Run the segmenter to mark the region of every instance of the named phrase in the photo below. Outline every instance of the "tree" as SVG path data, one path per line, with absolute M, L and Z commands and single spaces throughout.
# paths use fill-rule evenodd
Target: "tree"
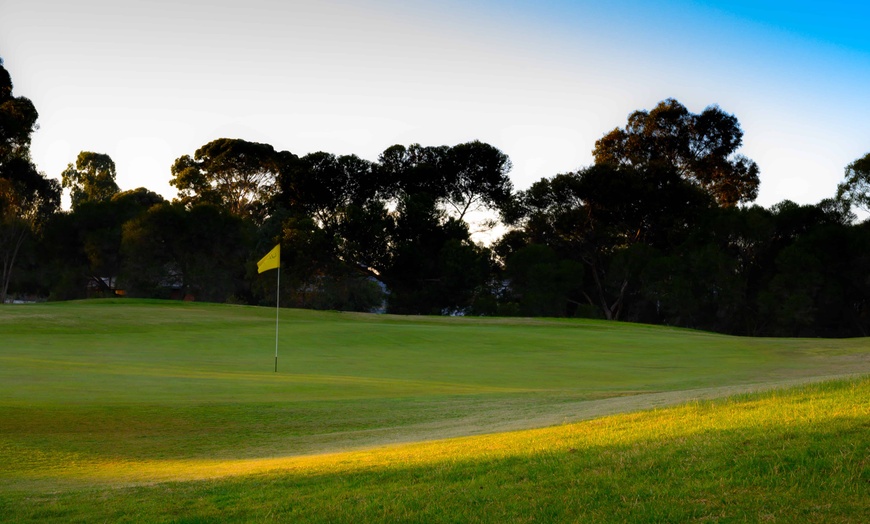
M 466 220 L 469 212 L 481 207 L 506 205 L 511 196 L 512 187 L 506 174 L 511 165 L 506 156 L 495 148 L 479 141 L 453 146 L 424 147 L 416 143 L 408 147 L 396 145 L 385 150 L 375 165 L 352 155 L 338 156 L 321 151 L 298 158 L 279 152 L 278 188 L 270 212 L 282 220 L 281 234 L 286 250 L 286 272 L 295 289 L 312 290 L 311 296 L 331 296 L 341 299 L 334 303 L 351 304 L 336 293 L 321 293 L 324 282 L 336 288 L 352 284 L 362 276 L 377 279 L 389 288 L 390 311 L 428 313 L 465 309 L 490 273 L 490 252 L 470 242 Z M 299 300 L 311 303 L 307 295 Z M 272 218 L 266 223 L 274 229 Z
M 81 204 L 87 202 L 101 202 L 109 200 L 120 191 L 116 181 L 116 171 L 115 164 L 109 155 L 94 152 L 82 151 L 77 157 L 75 165 L 71 164 L 61 173 L 62 187 L 70 189 L 71 205 L 72 209 L 76 209 Z
M 593 153 L 596 163 L 643 168 L 657 166 L 675 170 L 685 179 L 704 189 L 723 207 L 754 201 L 757 195 L 759 182 L 759 170 L 756 163 L 736 153 L 742 142 L 743 133 L 736 118 L 715 106 L 708 107 L 700 114 L 692 114 L 674 98 L 660 102 L 652 111 L 636 111 L 630 115 L 625 129 L 616 128 L 597 141 Z
M 398 144 L 388 148 L 381 153 L 378 160 L 377 170 L 379 183 L 384 192 L 384 198 L 396 202 L 402 197 L 412 195 L 428 195 L 436 201 L 444 196 L 445 184 L 445 160 L 449 146 L 422 146 L 418 144 L 413 144 L 407 147 Z
M 639 277 L 638 292 L 633 302 L 632 320 L 720 331 L 734 332 L 740 329 L 743 318 L 749 309 L 746 299 L 745 274 L 740 272 L 738 259 L 719 235 L 713 216 L 703 222 L 684 243 L 670 250 L 645 253 L 646 263 Z
M 44 252 L 53 265 L 51 291 L 56 298 L 81 298 L 88 288 L 98 290 L 103 293 L 111 292 L 121 270 L 123 259 L 121 250 L 123 224 L 140 216 L 153 206 L 165 202 L 161 196 L 144 188 L 117 193 L 110 200 L 82 202 L 70 212 L 55 215 L 46 227 Z
M 772 277 L 775 258 L 781 249 L 780 243 L 775 240 L 777 236 L 775 218 L 770 210 L 755 205 L 745 207 L 715 208 L 698 218 L 686 241 L 668 252 L 658 265 L 659 278 L 646 286 L 647 295 L 652 295 L 659 307 L 657 322 L 735 334 L 757 336 L 766 333 L 767 320 L 758 309 L 758 295 Z
M 760 311 L 768 321 L 767 334 L 784 336 L 866 336 L 868 328 L 870 285 L 870 231 L 865 224 L 853 225 L 851 218 L 838 207 L 826 200 L 816 205 L 799 205 L 788 200 L 772 207 L 772 215 L 776 228 L 770 242 L 778 248 L 770 265 L 771 275 L 763 284 L 758 299 Z
M 837 187 L 836 199 L 838 200 L 860 208 L 866 211 L 870 211 L 870 152 L 863 157 L 857 159 L 846 167 L 844 180 Z
M 35 165 L 23 158 L 14 158 L 1 162 L 0 167 L 0 265 L 0 304 L 5 303 L 15 266 L 26 240 L 32 235 L 39 232 L 47 220 L 60 207 L 60 188 L 56 181 L 48 179 L 36 171 Z
M 487 208 L 501 211 L 510 203 L 513 187 L 508 175 L 512 165 L 507 155 L 491 145 L 478 141 L 449 146 L 425 147 L 415 143 L 408 147 L 396 145 L 389 148 L 380 155 L 378 168 L 381 182 L 387 193 L 395 198 L 410 195 L 426 194 L 435 199 L 438 205 L 449 215 L 461 221 L 466 219 L 469 212 Z
M 506 261 L 505 273 L 509 281 L 513 297 L 519 307 L 519 314 L 526 316 L 569 316 L 569 304 L 577 305 L 584 272 L 581 264 L 572 260 L 560 258 L 554 250 L 548 246 L 536 244 L 530 244 L 511 254 Z
M 513 187 L 508 175 L 512 165 L 507 155 L 491 145 L 477 141 L 455 145 L 447 151 L 445 195 L 443 200 L 458 220 L 464 220 L 468 212 L 488 208 L 503 209 L 509 202 L 512 196 Z
M 0 58 L 0 163 L 4 163 L 14 158 L 29 158 L 29 150 L 31 139 L 31 135 L 37 128 L 38 113 L 30 100 L 24 97 L 16 97 L 12 96 L 13 86 L 10 74 L 4 67 L 2 58 Z
M 222 208 L 209 204 L 194 205 L 189 209 L 178 203 L 164 203 L 152 207 L 140 216 L 125 223 L 123 227 L 122 250 L 124 261 L 121 279 L 133 295 L 167 297 L 171 287 L 204 301 L 225 301 L 245 291 L 245 269 L 253 244 L 253 227 L 250 223 Z
M 11 77 L 0 59 L 0 265 L 0 304 L 5 303 L 15 265 L 25 241 L 31 234 L 38 231 L 50 215 L 58 209 L 60 204 L 60 188 L 56 181 L 48 179 L 38 171 L 30 159 L 29 147 L 31 135 L 36 128 L 37 112 L 31 101 L 26 98 L 12 96 L 12 84 Z
M 282 299 L 295 307 L 367 311 L 379 308 L 383 301 L 381 288 L 372 281 L 372 268 L 387 250 L 385 227 L 389 221 L 384 203 L 379 197 L 378 184 L 372 163 L 353 155 L 339 156 L 324 152 L 311 153 L 300 158 L 287 152 L 280 152 L 277 190 L 270 204 L 269 218 L 263 223 L 270 239 L 280 237 L 283 244 Z
M 452 217 L 446 217 L 444 211 L 438 208 L 430 195 L 420 194 L 403 198 L 393 216 L 388 239 L 389 255 L 382 260 L 383 266 L 374 268 L 379 278 L 389 288 L 388 311 L 400 314 L 442 314 L 446 312 L 463 311 L 470 306 L 475 295 L 489 278 L 490 258 L 487 250 L 470 242 L 467 224 Z
M 583 296 L 588 304 L 599 309 L 606 319 L 620 319 L 626 309 L 626 301 L 633 289 L 646 261 L 644 246 L 656 249 L 667 249 L 679 243 L 690 230 L 698 215 L 710 207 L 710 198 L 693 184 L 682 179 L 676 171 L 667 166 L 655 165 L 641 168 L 611 164 L 598 164 L 574 173 L 564 174 L 535 183 L 519 197 L 525 216 L 521 222 L 530 243 L 552 247 L 560 257 L 582 263 L 586 269 Z
M 279 168 L 279 156 L 271 145 L 251 142 L 239 139 L 221 138 L 208 143 L 197 150 L 193 157 L 185 155 L 177 159 L 172 167 L 172 178 L 169 183 L 178 189 L 178 201 L 189 207 L 197 203 L 210 203 L 227 209 L 234 215 L 259 222 L 265 218 L 265 209 L 275 190 L 275 183 Z
M 513 197 L 513 187 L 507 175 L 511 166 L 509 158 L 493 146 L 477 141 L 451 146 L 394 145 L 382 153 L 375 168 L 379 195 L 384 207 L 391 209 L 390 224 L 380 228 L 387 236 L 385 256 L 368 258 L 366 263 L 389 289 L 388 305 L 391 312 L 437 314 L 447 311 L 466 310 L 489 281 L 492 273 L 491 251 L 474 244 L 470 239 L 469 218 L 471 211 L 507 209 Z M 377 216 L 377 208 L 370 206 L 367 211 Z M 348 245 L 361 246 L 360 241 Z
M 323 152 L 311 153 L 300 158 L 282 152 L 281 170 L 278 179 L 278 189 L 275 199 L 277 204 L 289 210 L 303 213 L 311 217 L 322 227 L 334 226 L 341 219 L 341 215 L 351 206 L 360 207 L 376 197 L 377 185 L 374 176 L 372 163 L 353 155 L 338 156 Z

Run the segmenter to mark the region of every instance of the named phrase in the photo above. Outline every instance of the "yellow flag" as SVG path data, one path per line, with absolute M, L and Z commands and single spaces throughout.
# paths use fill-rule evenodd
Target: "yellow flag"
M 280 244 L 277 245 L 269 252 L 257 263 L 258 267 L 258 274 L 268 270 L 279 268 L 280 258 Z

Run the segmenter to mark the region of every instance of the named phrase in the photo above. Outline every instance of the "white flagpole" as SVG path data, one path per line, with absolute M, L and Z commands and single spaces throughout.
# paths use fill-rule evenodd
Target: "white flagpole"
M 280 297 L 280 260 L 277 269 L 278 274 L 277 279 L 276 302 L 276 330 L 275 353 L 275 372 L 277 372 L 278 356 L 278 320 Z

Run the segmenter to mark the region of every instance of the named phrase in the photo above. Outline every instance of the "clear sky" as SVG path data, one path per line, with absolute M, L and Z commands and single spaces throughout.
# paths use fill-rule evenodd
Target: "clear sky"
M 55 178 L 83 150 L 107 153 L 116 161 L 120 188 L 146 187 L 171 198 L 176 193 L 168 183 L 173 160 L 220 136 L 265 142 L 300 155 L 320 150 L 372 159 L 392 144 L 450 145 L 477 139 L 501 148 L 512 160 L 514 186 L 524 189 L 536 180 L 590 164 L 595 140 L 626 121 L 627 114 L 673 96 L 695 113 L 714 103 L 738 118 L 744 131 L 743 153 L 761 166 L 760 205 L 769 206 L 784 199 L 810 204 L 833 195 L 846 165 L 870 150 L 870 2 L 734 1 L 664 1 L 384 0 L 211 0 L 205 3 L 186 0 L 0 0 L 0 54 L 13 78 L 15 95 L 31 98 L 40 114 L 40 129 L 33 135 L 32 154 L 40 170 Z

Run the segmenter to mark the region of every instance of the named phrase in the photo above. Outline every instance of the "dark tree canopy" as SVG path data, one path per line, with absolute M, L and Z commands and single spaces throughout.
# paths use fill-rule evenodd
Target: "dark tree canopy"
M 870 152 L 863 157 L 855 160 L 846 167 L 844 180 L 838 185 L 836 199 L 862 209 L 866 211 L 870 211 Z
M 453 146 L 422 146 L 415 143 L 408 147 L 396 145 L 385 150 L 379 157 L 379 170 L 381 186 L 395 198 L 409 195 L 428 194 L 451 216 L 459 220 L 464 220 L 469 212 L 487 208 L 503 211 L 510 203 L 513 187 L 508 175 L 512 165 L 507 155 L 491 145 L 478 141 L 474 141 Z
M 530 244 L 511 253 L 505 264 L 505 276 L 509 279 L 511 292 L 510 297 L 517 305 L 519 314 L 526 316 L 567 316 L 570 309 L 569 304 L 581 295 L 581 286 L 584 274 L 584 269 L 580 263 L 570 259 L 560 257 L 551 247 L 540 244 Z
M 60 206 L 60 188 L 56 181 L 48 179 L 38 171 L 30 158 L 29 148 L 32 134 L 36 128 L 37 112 L 31 101 L 26 98 L 13 96 L 11 77 L 0 59 L 0 304 L 5 303 L 14 267 L 26 239 L 39 228 Z
M 29 158 L 29 150 L 31 139 L 31 135 L 37 128 L 38 113 L 31 101 L 24 97 L 16 97 L 12 95 L 13 87 L 11 76 L 3 65 L 2 57 L 0 59 L 0 164 L 9 158 L 20 157 Z
M 85 202 L 96 202 L 107 201 L 120 191 L 116 181 L 116 169 L 114 161 L 106 154 L 83 151 L 77 156 L 75 165 L 71 164 L 62 172 L 62 187 L 70 189 L 71 205 L 73 209 Z
M 525 217 L 522 222 L 530 243 L 551 246 L 561 256 L 584 264 L 588 276 L 582 296 L 572 298 L 598 308 L 607 319 L 617 319 L 621 316 L 627 293 L 639 276 L 633 272 L 640 261 L 641 246 L 665 250 L 687 235 L 697 216 L 710 206 L 710 198 L 693 184 L 682 179 L 674 169 L 666 165 L 641 168 L 627 165 L 598 164 L 579 171 L 541 180 L 519 195 Z
M 374 177 L 372 163 L 353 155 L 338 156 L 323 152 L 314 152 L 299 158 L 285 154 L 278 179 L 278 194 L 276 198 L 280 204 L 288 209 L 301 211 L 310 214 L 322 224 L 329 223 L 349 206 L 361 206 L 376 196 L 377 186 Z
M 758 196 L 759 170 L 756 163 L 736 152 L 742 142 L 743 133 L 736 118 L 715 106 L 708 107 L 700 114 L 691 113 L 675 99 L 666 99 L 650 111 L 639 110 L 629 115 L 626 127 L 613 129 L 596 142 L 593 152 L 596 163 L 643 168 L 656 166 L 676 169 L 681 176 L 703 188 L 722 206 L 731 206 L 752 201 Z
M 135 189 L 119 192 L 112 197 L 112 201 L 120 204 L 122 207 L 135 210 L 131 216 L 136 216 L 139 211 L 145 211 L 154 206 L 165 202 L 165 199 L 160 195 L 143 187 L 140 187 Z
M 172 178 L 169 183 L 177 188 L 179 201 L 189 206 L 198 203 L 211 203 L 225 208 L 236 216 L 262 220 L 265 204 L 269 202 L 275 189 L 276 178 L 279 170 L 278 155 L 271 145 L 236 139 L 221 138 L 208 143 L 197 150 L 193 157 L 185 155 L 177 159 L 172 167 Z
M 223 301 L 241 291 L 252 235 L 250 224 L 227 210 L 211 204 L 198 204 L 188 208 L 179 204 L 164 203 L 153 206 L 136 218 L 125 223 L 123 229 L 123 251 L 126 256 L 121 278 L 134 296 L 166 297 L 168 287 L 176 287 L 181 293 L 194 295 L 200 300 Z
M 512 165 L 507 155 L 491 145 L 478 141 L 474 141 L 457 145 L 450 148 L 447 155 L 446 192 L 445 202 L 452 208 L 452 214 L 462 221 L 468 212 L 484 207 L 503 209 L 511 199 L 513 187 L 508 175 Z
M 445 215 L 444 211 L 438 208 L 430 195 L 424 193 L 403 197 L 387 228 L 388 256 L 376 261 L 383 265 L 375 268 L 379 278 L 389 288 L 388 307 L 389 311 L 401 314 L 441 314 L 448 311 L 460 311 L 467 307 L 480 286 L 486 281 L 489 263 L 489 254 L 470 241 L 467 223 Z
M 442 197 L 444 192 L 445 169 L 444 162 L 449 146 L 422 146 L 418 144 L 413 144 L 409 146 L 399 145 L 391 146 L 382 152 L 378 160 L 378 168 L 379 180 L 386 194 L 387 198 L 395 200 L 407 195 L 426 194 L 436 199 Z
M 166 202 L 161 196 L 144 188 L 117 193 L 109 200 L 85 201 L 69 212 L 56 214 L 47 226 L 45 252 L 53 264 L 52 273 L 52 284 L 55 297 L 67 299 L 84 298 L 89 290 L 91 295 L 112 296 L 120 274 L 123 260 L 122 249 L 122 231 L 125 224 L 137 218 L 154 206 Z
M 388 309 L 392 311 L 435 313 L 466 308 L 491 272 L 489 251 L 471 243 L 467 221 L 469 212 L 483 208 L 496 209 L 507 207 L 512 198 L 512 187 L 507 175 L 511 163 L 505 154 L 490 145 L 477 141 L 453 146 L 394 145 L 386 149 L 375 163 L 350 155 L 338 156 L 324 152 L 312 153 L 299 158 L 279 152 L 280 172 L 268 226 L 275 234 L 274 218 L 281 218 L 280 237 L 287 248 L 286 268 L 301 288 L 312 290 L 312 295 L 323 292 L 324 284 L 374 278 L 389 288 Z

